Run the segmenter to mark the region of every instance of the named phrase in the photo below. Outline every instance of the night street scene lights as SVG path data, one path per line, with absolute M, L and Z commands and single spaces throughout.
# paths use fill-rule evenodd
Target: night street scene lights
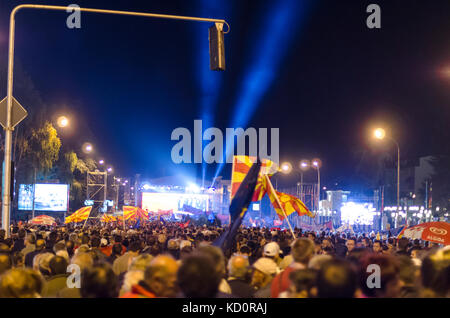
M 390 136 L 387 136 L 385 130 L 382 128 L 378 128 L 374 130 L 374 137 L 379 140 L 384 140 L 382 139 L 386 138 L 390 140 L 396 145 L 397 149 L 397 207 L 395 221 L 395 227 L 399 226 L 398 225 L 399 214 L 400 204 L 400 148 L 398 142 Z
M 69 124 L 69 120 L 68 118 L 64 116 L 59 116 L 57 120 L 57 124 L 60 128 L 64 128 L 68 126 Z
M 82 146 L 82 151 L 86 154 L 88 154 L 92 152 L 93 151 L 93 147 L 92 144 L 88 143 L 84 143 Z

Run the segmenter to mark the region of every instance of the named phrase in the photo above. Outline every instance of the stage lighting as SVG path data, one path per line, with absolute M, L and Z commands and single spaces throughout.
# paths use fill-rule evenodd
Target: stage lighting
M 209 41 L 210 63 L 210 69 L 214 71 L 225 71 L 225 57 L 224 40 L 223 23 L 215 23 L 215 25 L 209 28 Z

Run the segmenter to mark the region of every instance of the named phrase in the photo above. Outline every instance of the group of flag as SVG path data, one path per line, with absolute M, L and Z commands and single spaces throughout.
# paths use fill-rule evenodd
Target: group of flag
M 261 166 L 254 191 L 251 200 L 252 202 L 259 201 L 267 194 L 280 220 L 284 220 L 288 216 L 295 212 L 300 216 L 302 215 L 306 215 L 310 217 L 314 217 L 314 215 L 305 205 L 300 199 L 292 195 L 275 190 L 270 180 L 270 176 L 271 176 L 278 171 L 277 165 L 272 161 L 265 159 L 261 159 Z M 245 177 L 249 172 L 252 165 L 256 160 L 256 158 L 245 156 L 234 156 L 232 169 L 231 192 L 231 199 L 233 199 L 237 192 Z
M 84 221 L 88 219 L 92 209 L 92 206 L 88 206 L 79 209 L 69 216 L 65 218 L 65 224 L 70 223 L 76 223 Z

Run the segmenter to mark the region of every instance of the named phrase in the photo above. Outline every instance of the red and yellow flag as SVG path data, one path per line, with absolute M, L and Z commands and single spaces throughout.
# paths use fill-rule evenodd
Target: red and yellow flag
M 234 156 L 233 159 L 232 173 L 231 184 L 231 199 L 233 199 L 240 185 L 249 171 L 253 163 L 255 163 L 257 159 L 256 157 L 242 156 Z M 261 159 L 261 169 L 259 174 L 258 179 L 252 199 L 252 201 L 260 201 L 266 192 L 265 180 L 264 175 L 273 175 L 278 169 L 278 165 L 272 161 L 267 159 Z
M 316 217 L 304 204 L 300 199 L 292 195 L 276 191 L 271 184 L 267 176 L 266 175 L 267 193 L 276 212 L 281 221 L 291 214 L 295 212 L 300 216 L 305 215 L 312 217 Z
M 89 207 L 84 207 L 79 209 L 69 216 L 65 218 L 65 223 L 74 223 L 81 222 L 87 219 L 88 219 L 89 216 L 92 209 L 92 206 L 87 206 Z
M 128 206 L 123 206 L 123 216 L 125 219 L 126 220 L 132 220 L 136 221 L 139 219 L 144 220 L 148 220 L 148 212 L 138 207 Z
M 116 220 L 116 219 L 113 215 L 103 214 L 102 218 L 101 216 L 101 221 L 105 223 L 109 223 L 117 221 Z

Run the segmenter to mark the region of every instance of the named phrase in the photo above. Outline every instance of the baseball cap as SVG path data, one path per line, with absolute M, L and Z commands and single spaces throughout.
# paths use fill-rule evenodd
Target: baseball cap
M 263 258 L 259 258 L 253 265 L 254 268 L 260 271 L 265 274 L 270 275 L 274 275 L 278 273 L 278 268 L 276 263 L 271 259 L 264 257 Z
M 266 256 L 273 257 L 279 255 L 280 251 L 280 249 L 279 245 L 275 242 L 270 242 L 264 246 L 264 250 L 263 255 Z

